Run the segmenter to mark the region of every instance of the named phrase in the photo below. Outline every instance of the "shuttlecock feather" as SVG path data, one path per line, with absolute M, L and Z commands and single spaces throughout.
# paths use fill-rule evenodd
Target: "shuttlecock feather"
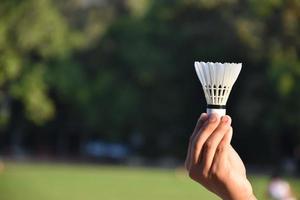
M 226 104 L 232 88 L 240 73 L 242 65 L 241 63 L 227 63 L 197 62 L 196 60 L 195 65 L 196 72 L 201 83 L 204 91 L 206 100 L 208 105 L 207 110 L 208 113 L 216 112 L 220 115 L 225 115 L 226 111 Z

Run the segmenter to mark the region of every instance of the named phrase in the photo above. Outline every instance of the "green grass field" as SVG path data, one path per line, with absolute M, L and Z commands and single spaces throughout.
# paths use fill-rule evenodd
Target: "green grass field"
M 51 164 L 30 164 L 6 163 L 4 171 L 0 172 L 0 200 L 81 200 L 172 200 L 206 200 L 214 200 L 218 198 L 187 178 L 184 172 L 179 170 L 172 170 L 139 168 L 118 167 L 104 166 L 73 165 Z M 254 176 L 250 178 L 258 199 L 264 199 L 264 193 L 267 182 L 267 178 L 262 176 Z M 290 180 L 295 191 L 300 192 L 300 180 Z

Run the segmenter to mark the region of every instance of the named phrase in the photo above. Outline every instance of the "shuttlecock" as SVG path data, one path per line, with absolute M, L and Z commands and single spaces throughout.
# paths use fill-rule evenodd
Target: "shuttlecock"
M 201 83 L 203 87 L 204 92 L 207 103 L 207 114 L 216 113 L 220 116 L 224 116 L 226 113 L 226 104 L 232 88 L 240 73 L 242 65 L 241 63 L 224 63 L 200 62 L 196 61 L 195 66 L 196 72 Z

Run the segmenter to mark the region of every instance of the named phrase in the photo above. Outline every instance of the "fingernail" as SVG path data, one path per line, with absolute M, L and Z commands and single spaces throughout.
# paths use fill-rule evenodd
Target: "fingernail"
M 216 113 L 215 115 L 213 112 L 210 116 L 209 121 L 211 122 L 215 122 L 217 119 Z
M 227 123 L 229 120 L 230 119 L 226 116 L 223 116 L 222 118 L 222 122 Z
M 204 114 L 205 113 L 202 113 L 199 118 L 199 119 L 203 118 Z
M 207 114 L 206 113 L 202 113 L 200 117 L 201 121 L 202 120 L 206 119 L 205 120 L 207 119 Z

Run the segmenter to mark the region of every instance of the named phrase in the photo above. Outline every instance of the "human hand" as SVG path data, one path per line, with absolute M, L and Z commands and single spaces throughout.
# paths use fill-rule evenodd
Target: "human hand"
M 232 137 L 231 117 L 227 116 L 223 116 L 221 119 L 217 114 L 211 114 L 209 117 L 207 114 L 203 113 L 200 117 L 193 133 L 190 139 L 187 156 L 185 164 L 191 178 L 202 185 L 209 190 L 225 200 L 255 200 L 256 198 L 253 194 L 252 187 L 246 176 L 245 166 L 237 153 L 230 144 Z

